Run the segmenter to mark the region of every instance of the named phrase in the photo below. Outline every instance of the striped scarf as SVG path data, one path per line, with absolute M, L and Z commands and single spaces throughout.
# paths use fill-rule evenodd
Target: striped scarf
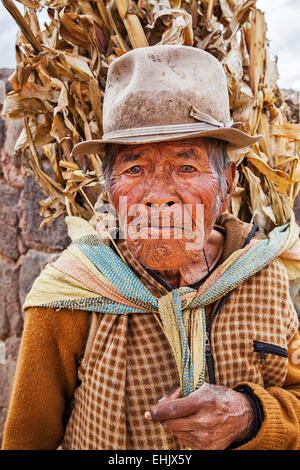
M 212 275 L 197 290 L 189 287 L 180 287 L 158 299 L 151 293 L 131 269 L 122 260 L 99 236 L 89 223 L 77 217 L 66 217 L 66 221 L 72 241 L 70 245 L 55 262 L 48 264 L 34 283 L 31 290 L 25 299 L 24 310 L 30 307 L 48 307 L 58 309 L 64 308 L 111 314 L 126 315 L 134 313 L 151 313 L 155 315 L 171 346 L 178 369 L 183 396 L 187 396 L 204 383 L 205 365 L 205 346 L 206 332 L 204 307 L 216 301 L 272 262 L 282 252 L 289 235 L 289 224 L 275 228 L 265 240 L 253 242 L 232 254 L 226 261 L 216 268 Z

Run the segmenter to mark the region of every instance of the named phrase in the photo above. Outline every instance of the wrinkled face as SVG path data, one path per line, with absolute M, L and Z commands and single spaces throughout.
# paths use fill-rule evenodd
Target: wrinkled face
M 219 212 L 227 208 L 234 172 L 227 170 L 228 189 L 226 195 L 221 196 L 218 174 L 207 154 L 205 142 L 199 138 L 180 142 L 134 145 L 126 145 L 119 147 L 114 166 L 109 191 L 110 201 L 117 211 L 122 229 L 126 226 L 126 237 L 128 249 L 139 262 L 151 269 L 162 270 L 175 270 L 197 259 L 211 232 Z

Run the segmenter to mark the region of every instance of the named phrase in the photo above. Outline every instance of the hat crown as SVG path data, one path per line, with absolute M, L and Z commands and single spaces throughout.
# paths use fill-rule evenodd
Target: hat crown
M 128 145 L 169 141 L 177 141 L 189 138 L 206 137 L 223 140 L 229 143 L 228 149 L 234 150 L 243 149 L 257 142 L 262 136 L 251 136 L 238 129 L 230 118 L 229 98 L 226 77 L 222 66 L 214 56 L 202 50 L 193 47 L 172 45 L 160 45 L 143 48 L 136 48 L 113 61 L 108 71 L 103 106 L 103 138 L 80 142 L 73 148 L 72 155 L 103 153 L 103 144 L 111 143 Z
M 103 135 L 129 129 L 144 128 L 160 126 L 195 124 L 197 121 L 190 113 L 192 106 L 217 121 L 226 125 L 230 120 L 230 115 L 228 93 L 226 78 L 222 66 L 214 56 L 202 50 L 193 47 L 170 45 L 155 46 L 135 49 L 115 60 L 110 66 L 106 84 L 103 108 Z

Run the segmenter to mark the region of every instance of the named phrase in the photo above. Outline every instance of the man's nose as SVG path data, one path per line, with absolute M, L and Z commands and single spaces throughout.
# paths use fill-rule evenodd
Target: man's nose
M 161 172 L 157 171 L 156 173 L 149 183 L 148 190 L 144 196 L 143 200 L 143 204 L 148 207 L 157 206 L 164 207 L 170 207 L 174 205 L 179 202 L 179 198 L 176 193 L 174 184 L 172 180 L 165 174 Z
M 170 207 L 174 205 L 179 202 L 177 197 L 173 194 L 172 189 L 168 190 L 167 188 L 160 188 L 155 185 L 157 187 L 154 187 L 150 188 L 150 192 L 146 195 L 145 196 L 143 202 L 145 206 L 150 207 L 158 206 L 161 207 Z
M 153 202 L 147 201 L 146 204 L 147 207 L 154 207 L 158 206 L 163 207 L 161 206 L 166 206 L 170 207 L 176 204 L 175 201 L 167 199 L 157 202 Z

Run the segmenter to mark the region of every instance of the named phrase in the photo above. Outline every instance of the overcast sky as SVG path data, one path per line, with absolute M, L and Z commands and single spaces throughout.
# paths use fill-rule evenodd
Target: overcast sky
M 300 0 L 257 0 L 257 7 L 266 12 L 266 17 L 268 30 L 267 35 L 270 41 L 271 49 L 274 54 L 278 56 L 278 63 L 280 76 L 279 85 L 283 88 L 292 88 L 300 91 Z M 0 1 L 0 68 L 15 68 L 14 44 L 17 28 L 14 21 L 6 10 Z

